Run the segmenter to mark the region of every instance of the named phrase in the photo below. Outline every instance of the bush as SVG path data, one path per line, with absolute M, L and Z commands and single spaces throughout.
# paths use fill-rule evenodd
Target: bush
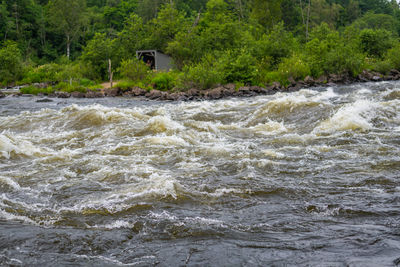
M 224 75 L 224 83 L 233 83 L 240 82 L 246 84 L 253 84 L 256 77 L 257 67 L 255 58 L 251 54 L 244 50 L 238 51 L 240 52 L 227 51 L 219 58 L 217 63 L 219 67 Z
M 128 80 L 122 80 L 124 81 L 120 81 L 114 86 L 120 88 L 121 90 L 126 91 L 136 86 L 137 82 Z
M 54 88 L 60 91 L 71 93 L 72 92 L 83 92 L 83 93 L 87 92 L 87 89 L 84 87 L 76 83 L 72 83 L 72 84 L 64 82 L 59 82 Z
M 131 80 L 132 81 L 138 81 L 146 79 L 149 74 L 150 70 L 148 66 L 142 61 L 137 59 L 128 59 L 130 60 L 126 60 L 122 61 L 120 68 L 118 70 L 122 78 Z
M 223 83 L 224 79 L 224 75 L 220 68 L 219 69 L 216 63 L 215 56 L 211 55 L 212 54 L 208 54 L 203 57 L 200 63 L 184 67 L 183 73 L 180 77 L 178 82 L 179 86 L 178 87 L 186 88 L 190 88 L 192 87 L 202 89 L 207 89 L 219 84 Z
M 284 79 L 285 80 L 289 80 L 287 79 L 292 78 L 295 80 L 300 80 L 311 74 L 310 68 L 309 67 L 307 63 L 298 56 L 296 55 L 295 55 L 290 58 L 287 58 L 283 60 L 281 64 L 279 64 L 278 71 L 280 80 Z M 281 81 L 284 82 L 285 84 L 285 81 Z
M 354 77 L 358 75 L 365 67 L 364 55 L 352 47 L 345 44 L 341 42 L 342 43 L 337 44 L 339 45 L 327 53 L 323 63 L 322 69 L 324 70 L 325 74 L 341 74 L 345 73 L 349 74 Z
M 375 71 L 383 74 L 387 74 L 390 70 L 394 68 L 394 64 L 389 60 L 379 60 L 373 63 L 371 68 Z
M 310 68 L 311 75 L 314 77 L 319 77 L 325 74 L 339 74 L 346 73 L 355 76 L 363 69 L 365 64 L 364 60 L 365 58 L 363 54 L 359 51 L 358 44 L 346 40 L 346 34 L 343 38 L 337 31 L 330 30 L 327 25 L 321 24 L 322 25 L 313 30 L 312 35 L 313 39 L 305 45 L 305 58 Z
M 283 85 L 287 85 L 288 83 L 287 76 L 282 74 L 281 72 L 275 71 L 266 72 L 262 80 L 261 81 L 266 84 L 271 84 L 274 82 L 278 82 Z
M 21 78 L 23 73 L 23 69 L 22 58 L 21 53 L 16 43 L 11 41 L 6 41 L 4 45 L 0 50 L 0 79 L 6 84 L 11 82 L 15 82 Z
M 154 88 L 160 90 L 169 90 L 173 88 L 175 86 L 176 82 L 176 76 L 175 76 L 171 73 L 157 73 L 155 77 L 152 79 L 151 83 L 152 83 Z
M 33 86 L 29 86 L 25 87 L 22 87 L 20 90 L 21 93 L 26 94 L 32 94 L 36 95 L 40 93 L 45 94 L 50 94 L 54 92 L 54 89 L 51 87 L 44 88 L 40 88 Z
M 60 65 L 55 63 L 49 63 L 51 64 L 47 64 L 39 66 L 35 68 L 32 68 L 26 72 L 21 82 L 21 83 L 28 84 L 33 83 L 50 82 L 54 82 L 58 81 L 58 73 L 60 73 L 63 69 L 64 68 Z
M 360 32 L 360 45 L 362 50 L 370 56 L 375 57 L 381 58 L 393 45 L 393 40 L 389 31 L 383 30 L 378 30 L 366 29 Z
M 279 64 L 283 58 L 288 57 L 294 52 L 298 50 L 299 45 L 297 41 L 290 32 L 287 32 L 284 28 L 284 26 L 281 22 L 273 27 L 272 31 L 267 35 L 262 36 L 260 40 L 254 43 L 252 48 L 254 57 L 261 59 L 264 58 L 269 58 L 273 66 L 275 66 Z
M 82 78 L 81 80 L 80 78 L 79 84 L 82 86 L 86 87 L 90 87 L 96 85 L 96 83 L 95 82 L 91 80 L 86 78 Z
M 398 69 L 399 71 L 400 67 L 400 43 L 397 43 L 394 47 L 387 51 L 386 56 L 385 54 L 385 59 L 390 62 L 391 62 L 393 68 Z

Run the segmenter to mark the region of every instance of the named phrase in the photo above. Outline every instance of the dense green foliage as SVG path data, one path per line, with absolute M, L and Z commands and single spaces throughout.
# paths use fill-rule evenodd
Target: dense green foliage
M 400 13 L 399 4 L 393 0 L 194 0 L 0 0 L 0 85 L 50 82 L 57 85 L 47 90 L 82 90 L 108 79 L 108 63 L 111 59 L 115 79 L 122 80 L 116 85 L 126 89 L 134 86 L 164 90 L 196 88 L 206 88 L 225 83 L 264 85 L 277 81 L 287 86 L 291 80 L 302 80 L 307 76 L 318 77 L 329 74 L 347 74 L 356 77 L 364 68 L 386 73 L 395 68 L 400 70 Z M 142 62 L 135 58 L 137 49 L 157 49 L 171 56 L 174 62 L 175 70 L 169 73 L 157 73 L 152 71 Z M 26 87 L 25 91 L 36 91 L 31 87 Z

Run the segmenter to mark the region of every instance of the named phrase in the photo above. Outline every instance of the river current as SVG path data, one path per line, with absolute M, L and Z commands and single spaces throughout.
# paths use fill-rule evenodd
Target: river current
M 121 98 L 87 99 L 56 99 L 47 103 L 37 103 L 38 97 L 8 97 L 0 100 L 0 266 L 299 266 L 395 266 L 400 264 L 400 82 L 382 82 L 322 88 L 304 89 L 296 92 L 246 98 L 233 98 L 224 100 L 175 103 L 144 101 Z

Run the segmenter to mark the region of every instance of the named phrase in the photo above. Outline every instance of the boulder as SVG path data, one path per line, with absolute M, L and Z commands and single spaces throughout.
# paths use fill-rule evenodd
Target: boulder
M 56 92 L 56 97 L 59 98 L 68 98 L 72 95 L 70 93 L 66 92 Z
M 103 93 L 99 91 L 94 91 L 90 90 L 86 92 L 85 95 L 86 98 L 99 98 L 104 97 L 104 94 Z
M 135 96 L 145 96 L 147 92 L 147 91 L 139 87 L 134 87 L 131 91 L 134 97 Z
M 391 69 L 390 71 L 390 75 L 395 76 L 400 75 L 400 71 L 399 71 L 395 69 Z
M 310 86 L 313 86 L 315 84 L 315 80 L 310 76 L 306 76 L 304 80 L 304 83 Z
M 278 90 L 282 89 L 282 85 L 278 82 L 273 82 L 272 87 L 274 90 Z
M 182 92 L 176 92 L 168 94 L 167 99 L 167 100 L 174 101 L 184 101 L 188 99 L 188 97 L 186 93 Z
M 289 81 L 291 86 L 295 86 L 296 84 L 296 83 L 295 79 L 291 76 L 288 78 L 288 82 Z
M 78 98 L 85 98 L 85 93 L 81 92 L 72 92 L 71 95 L 71 97 Z
M 48 98 L 47 98 L 43 98 L 45 99 L 40 99 L 35 102 L 39 103 L 53 102 L 53 100 Z
M 322 76 L 315 80 L 316 84 L 321 85 L 323 85 L 327 83 L 328 82 L 328 78 L 324 75 L 322 75 Z
M 246 86 L 242 87 L 240 87 L 237 92 L 236 95 L 239 96 L 252 96 L 256 95 L 256 93 L 252 91 L 250 87 Z
M 377 82 L 382 81 L 382 77 L 378 76 L 379 75 L 374 75 L 371 80 L 375 82 Z
M 161 91 L 154 89 L 152 90 L 145 95 L 146 97 L 152 100 L 160 99 L 163 95 L 163 93 Z
M 236 85 L 232 83 L 228 84 L 227 84 L 223 86 L 224 88 L 230 90 L 231 91 L 236 89 Z
M 334 74 L 330 74 L 328 77 L 328 83 L 332 84 L 341 83 L 343 80 L 341 75 Z
M 0 98 L 5 98 L 6 97 L 4 93 L 2 92 L 0 92 Z
M 379 74 L 366 70 L 365 70 L 360 74 L 358 75 L 358 79 L 361 81 L 365 82 L 369 81 L 373 81 L 373 77 L 375 76 L 379 76 Z
M 206 96 L 207 99 L 213 99 L 211 100 L 218 99 L 219 99 L 223 97 L 224 96 L 223 94 L 224 88 L 222 87 L 218 87 L 207 91 Z
M 390 75 L 385 75 L 383 78 L 383 80 L 390 81 L 390 80 L 394 80 L 394 76 L 393 76 L 389 74 Z
M 251 86 L 250 89 L 251 91 L 256 93 L 257 94 L 267 94 L 268 92 L 268 90 L 262 87 L 258 86 Z
M 104 92 L 105 96 L 110 97 L 116 97 L 122 95 L 122 92 L 120 88 L 113 88 L 111 89 L 105 90 Z

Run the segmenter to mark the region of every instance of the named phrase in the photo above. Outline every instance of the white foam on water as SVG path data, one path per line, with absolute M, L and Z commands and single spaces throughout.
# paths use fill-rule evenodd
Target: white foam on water
M 228 228 L 228 227 L 225 223 L 225 222 L 220 220 L 207 218 L 201 217 L 186 217 L 185 216 L 184 221 L 186 224 L 189 223 L 198 225 L 209 226 L 216 226 L 224 228 Z
M 285 126 L 283 122 L 278 122 L 270 120 L 266 123 L 258 124 L 255 126 L 248 128 L 252 131 L 253 131 L 258 134 L 269 135 L 281 134 L 282 133 L 288 132 L 288 130 Z
M 117 220 L 113 222 L 108 224 L 100 225 L 89 226 L 88 228 L 93 229 L 106 229 L 108 230 L 126 228 L 131 228 L 135 225 L 132 223 L 127 221 L 121 220 Z
M 356 131 L 354 130 L 365 131 L 373 128 L 372 124 L 368 121 L 371 119 L 377 105 L 376 103 L 366 100 L 357 100 L 355 103 L 347 104 L 340 108 L 332 117 L 325 121 L 319 124 L 313 131 L 313 133 L 317 134 L 325 132 L 332 133 L 338 131 L 349 131 L 347 130 Z
M 148 137 L 143 139 L 144 142 L 149 144 L 156 145 L 175 146 L 189 146 L 189 143 L 187 142 L 182 138 L 178 136 L 171 136 L 159 135 L 161 136 Z
M 149 217 L 156 219 L 164 219 L 172 221 L 177 221 L 178 219 L 179 218 L 166 211 L 162 211 L 161 213 L 152 212 L 152 210 L 149 214 Z
M 166 132 L 173 132 L 186 129 L 186 128 L 177 122 L 166 116 L 156 116 L 151 118 L 150 118 L 146 127 L 147 130 L 157 133 Z
M 6 211 L 2 208 L 0 208 L 0 218 L 2 218 L 6 220 L 13 221 L 21 221 L 25 223 L 35 225 L 39 225 L 39 224 L 26 216 L 18 215 L 13 214 Z
M 0 176 L 0 184 L 3 183 L 9 186 L 15 190 L 17 191 L 21 190 L 21 188 L 19 184 L 12 179 L 8 177 L 2 176 Z
M 11 158 L 13 154 L 31 157 L 31 156 L 44 154 L 40 148 L 34 146 L 31 142 L 23 140 L 19 140 L 18 138 L 14 138 L 9 135 L 3 133 L 1 134 L 0 135 L 0 156 L 5 157 L 3 158 L 9 159 Z
M 269 149 L 264 149 L 266 150 L 262 150 L 262 152 L 265 156 L 273 158 L 277 158 L 278 159 L 283 158 L 286 156 L 283 153 L 279 152 L 275 151 L 277 150 Z
M 220 189 L 216 189 L 214 193 L 206 193 L 204 192 L 202 193 L 210 196 L 213 197 L 221 197 L 225 195 L 230 195 L 235 194 L 233 195 L 242 194 L 250 194 L 251 192 L 251 190 L 247 189 L 226 188 L 218 188 Z
M 329 103 L 326 101 L 330 101 L 332 98 L 336 98 L 340 96 L 336 93 L 334 91 L 332 87 L 328 87 L 326 90 L 327 91 L 318 92 L 310 99 L 315 102 L 322 102 Z
M 71 208 L 61 209 L 61 211 L 67 210 L 71 210 L 85 213 L 85 210 L 91 210 L 106 209 L 108 212 L 113 213 L 119 212 L 128 208 L 132 207 L 132 204 L 137 204 L 137 200 L 157 200 L 170 197 L 177 199 L 180 192 L 185 191 L 178 181 L 168 176 L 162 176 L 155 173 L 152 173 L 148 179 L 130 185 L 126 184 L 122 185 L 120 189 L 116 189 L 109 193 L 105 193 L 98 197 L 90 197 Z

